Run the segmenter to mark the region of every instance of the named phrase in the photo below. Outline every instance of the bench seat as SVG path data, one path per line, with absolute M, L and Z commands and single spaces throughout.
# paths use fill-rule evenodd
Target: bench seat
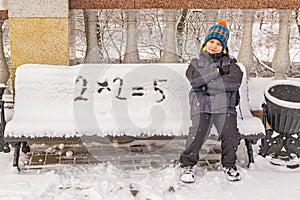
M 110 136 L 150 137 L 155 136 L 171 136 L 186 137 L 191 123 L 189 116 L 190 110 L 188 96 L 190 86 L 184 75 L 188 64 L 85 64 L 74 66 L 59 66 L 35 64 L 27 64 L 17 68 L 15 83 L 15 99 L 14 116 L 7 124 L 5 130 L 5 137 L 15 141 L 19 138 L 35 138 L 44 137 L 53 138 L 62 137 L 67 138 L 87 136 L 105 137 Z M 237 108 L 238 118 L 238 128 L 243 137 L 254 136 L 261 136 L 265 130 L 261 120 L 252 116 L 250 112 L 246 71 L 243 65 L 239 64 L 244 74 L 242 84 L 239 91 L 241 99 L 240 104 Z M 210 132 L 216 133 L 214 126 Z

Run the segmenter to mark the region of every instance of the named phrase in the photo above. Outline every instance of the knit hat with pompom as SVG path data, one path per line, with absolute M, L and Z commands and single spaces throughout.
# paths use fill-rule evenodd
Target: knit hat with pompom
M 209 28 L 207 36 L 205 38 L 203 47 L 204 46 L 205 46 L 208 40 L 209 41 L 211 39 L 215 39 L 219 40 L 222 44 L 224 50 L 228 49 L 227 48 L 227 42 L 229 38 L 230 33 L 227 27 L 227 22 L 225 20 L 221 20 L 216 24 L 214 25 Z

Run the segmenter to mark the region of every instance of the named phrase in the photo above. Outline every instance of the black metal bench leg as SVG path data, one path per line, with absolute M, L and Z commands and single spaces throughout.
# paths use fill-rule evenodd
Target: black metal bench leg
M 0 133 L 0 152 L 5 151 L 5 144 L 4 139 L 2 133 L 1 133 Z M 1 129 L 0 131 L 1 132 L 3 131 Z M 0 125 L 1 125 L 1 124 L 0 123 Z
M 9 153 L 10 152 L 10 148 L 8 143 L 4 143 L 3 150 L 4 153 Z
M 254 159 L 253 152 L 252 144 L 251 140 L 247 139 L 244 139 L 247 150 L 248 157 L 249 161 L 247 167 L 250 167 L 250 164 L 253 163 L 254 163 Z
M 2 99 L 1 101 L 2 97 L 1 95 L 0 98 L 0 109 L 1 115 L 0 132 L 0 152 L 8 153 L 10 152 L 10 148 L 8 143 L 4 141 L 4 132 L 6 124 L 5 114 L 4 107 L 4 102 Z
M 18 171 L 20 171 L 19 164 L 20 150 L 21 146 L 21 142 L 17 142 L 16 144 L 15 142 L 15 146 L 14 149 L 15 147 L 13 162 L 13 167 L 17 167 Z
M 30 152 L 30 146 L 26 143 L 28 142 L 22 142 L 22 149 L 21 149 L 24 154 L 25 152 L 25 154 L 29 152 Z

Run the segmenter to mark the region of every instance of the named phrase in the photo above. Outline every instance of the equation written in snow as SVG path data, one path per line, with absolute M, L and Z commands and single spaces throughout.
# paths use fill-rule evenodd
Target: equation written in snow
M 101 82 L 97 81 L 96 91 L 99 95 L 100 94 L 105 91 L 112 92 L 113 92 L 111 88 L 117 88 L 117 92 L 115 98 L 119 99 L 120 100 L 127 100 L 131 96 L 134 97 L 141 97 L 145 95 L 145 92 L 146 88 L 138 85 L 130 88 L 130 96 L 128 96 L 123 95 L 125 87 L 124 84 L 126 84 L 122 78 L 114 78 L 111 82 L 105 81 Z M 75 95 L 74 100 L 75 101 L 88 101 L 88 92 L 89 83 L 87 79 L 81 76 L 78 76 L 75 82 L 75 86 L 76 88 L 80 88 L 78 95 Z M 168 82 L 167 79 L 156 79 L 158 80 L 153 80 L 151 89 L 154 93 L 158 93 L 161 97 L 156 100 L 157 104 L 165 100 L 166 98 L 164 90 L 160 87 L 160 83 L 164 82 Z

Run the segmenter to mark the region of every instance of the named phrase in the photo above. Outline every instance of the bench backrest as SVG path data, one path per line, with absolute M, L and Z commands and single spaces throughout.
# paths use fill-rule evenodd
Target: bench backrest
M 105 136 L 112 135 L 148 136 L 159 135 L 186 135 L 190 126 L 189 105 L 188 94 L 191 87 L 184 75 L 188 64 L 88 64 L 73 66 L 56 66 L 32 64 L 27 64 L 18 68 L 16 73 L 15 92 L 15 107 L 13 119 L 8 124 L 5 131 L 6 136 L 17 137 L 24 136 L 35 137 L 46 136 L 51 137 L 91 135 Z M 237 109 L 239 119 L 251 116 L 248 103 L 247 80 L 245 68 L 241 65 L 240 66 L 244 73 L 243 81 L 240 90 L 241 101 Z

